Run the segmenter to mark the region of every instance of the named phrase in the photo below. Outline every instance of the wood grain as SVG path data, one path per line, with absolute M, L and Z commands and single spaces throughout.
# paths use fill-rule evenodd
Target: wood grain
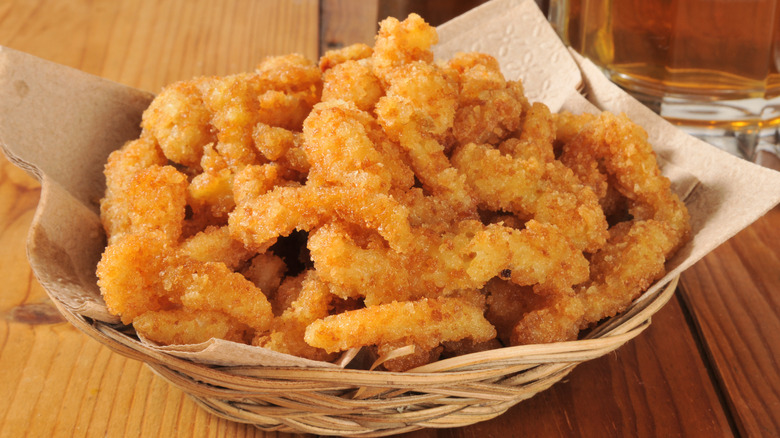
M 375 35 L 378 29 L 378 23 L 380 19 L 378 0 L 357 1 L 351 0 L 321 0 L 320 33 L 320 55 L 329 50 L 334 50 L 352 44 L 361 43 L 373 46 Z
M 617 352 L 579 366 L 563 381 L 493 420 L 460 429 L 430 429 L 409 433 L 406 437 L 573 436 L 688 436 L 777 435 L 780 349 L 778 311 L 780 213 L 777 209 L 683 275 L 685 292 L 658 313 L 649 329 Z M 114 353 L 61 320 L 28 267 L 25 254 L 25 237 L 39 197 L 38 183 L 0 157 L 0 316 L 0 437 L 35 436 L 176 436 L 293 437 L 223 420 L 204 411 L 186 395 L 141 364 Z M 336 15 L 357 27 L 331 26 L 327 37 L 347 44 L 366 37 L 367 23 L 350 21 L 350 2 L 331 0 L 227 1 L 217 7 L 208 1 L 7 0 L 0 3 L 0 44 L 152 92 L 170 82 L 202 74 L 224 74 L 251 69 L 261 57 L 297 51 L 314 60 L 321 48 L 319 8 L 336 4 Z M 696 328 L 689 326 L 689 311 Z
M 153 92 L 174 81 L 200 75 L 223 75 L 252 69 L 263 57 L 297 52 L 311 59 L 318 57 L 318 29 L 319 5 L 317 0 L 281 0 L 269 1 L 235 0 L 216 2 L 201 0 L 136 1 L 132 0 L 63 1 L 53 0 L 9 0 L 0 5 L 0 44 L 131 86 Z
M 712 360 L 717 378 L 723 387 L 740 433 L 745 436 L 780 436 L 780 323 L 780 241 L 780 207 L 776 207 L 753 225 L 722 245 L 681 276 L 682 295 L 690 308 L 708 355 Z

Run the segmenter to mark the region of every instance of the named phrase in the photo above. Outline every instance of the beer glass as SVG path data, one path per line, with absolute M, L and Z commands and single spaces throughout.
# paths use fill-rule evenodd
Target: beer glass
M 550 0 L 548 14 L 550 21 L 566 43 L 600 67 L 610 79 L 665 118 L 688 132 L 747 159 L 754 159 L 758 149 L 770 150 L 778 154 L 777 129 L 780 121 L 780 1 L 770 0 Z

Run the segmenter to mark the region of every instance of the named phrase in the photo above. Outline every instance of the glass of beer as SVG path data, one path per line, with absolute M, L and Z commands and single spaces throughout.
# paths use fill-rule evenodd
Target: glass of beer
M 769 150 L 779 155 L 777 136 L 780 116 L 780 0 L 549 0 L 548 18 L 565 42 L 599 66 L 610 79 L 665 118 L 688 132 L 745 158 L 753 160 L 759 150 Z

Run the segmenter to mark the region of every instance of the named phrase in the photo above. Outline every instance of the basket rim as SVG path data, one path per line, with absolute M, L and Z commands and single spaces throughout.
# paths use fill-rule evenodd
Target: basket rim
M 651 317 L 674 295 L 680 276 L 676 275 L 655 290 L 644 294 L 622 313 L 602 321 L 583 338 L 573 341 L 505 347 L 445 359 L 404 372 L 398 372 L 332 367 L 307 367 L 254 365 L 240 366 L 219 366 L 200 363 L 151 348 L 126 333 L 127 326 L 119 326 L 88 318 L 74 311 L 46 290 L 54 304 L 67 321 L 116 353 L 147 363 L 160 365 L 175 371 L 197 375 L 206 383 L 218 384 L 222 382 L 226 384 L 256 383 L 261 379 L 278 385 L 279 380 L 304 378 L 316 382 L 343 383 L 348 376 L 350 383 L 346 386 L 357 386 L 372 383 L 379 375 L 385 384 L 434 386 L 443 382 L 431 382 L 431 378 L 461 382 L 484 379 L 486 370 L 493 369 L 496 375 L 501 375 L 513 368 L 515 372 L 547 363 L 577 363 L 596 358 L 615 350 L 638 335 L 649 326 Z

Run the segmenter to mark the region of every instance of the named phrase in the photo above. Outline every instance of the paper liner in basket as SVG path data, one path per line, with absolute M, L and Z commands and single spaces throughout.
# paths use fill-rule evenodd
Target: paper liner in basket
M 106 244 L 97 211 L 104 188 L 102 166 L 110 152 L 139 135 L 140 115 L 153 97 L 149 94 L 0 46 L 0 143 L 9 159 L 42 181 L 41 200 L 29 234 L 28 255 L 33 271 L 52 298 L 77 315 L 111 324 L 119 320 L 108 313 L 96 284 L 95 267 Z M 606 110 L 626 113 L 648 131 L 662 167 L 677 192 L 686 197 L 693 224 L 693 239 L 668 262 L 668 274 L 644 295 L 656 293 L 668 281 L 780 202 L 780 174 L 743 161 L 693 138 L 674 128 L 610 83 L 594 65 L 567 51 L 532 0 L 493 0 L 439 27 L 440 44 L 433 48 L 438 59 L 447 58 L 458 51 L 483 51 L 497 58 L 507 79 L 521 78 L 530 100 L 544 102 L 554 111 L 564 109 L 576 112 Z M 254 347 L 214 339 L 200 345 L 148 347 L 197 362 L 219 365 L 333 367 L 340 365 L 307 360 Z

